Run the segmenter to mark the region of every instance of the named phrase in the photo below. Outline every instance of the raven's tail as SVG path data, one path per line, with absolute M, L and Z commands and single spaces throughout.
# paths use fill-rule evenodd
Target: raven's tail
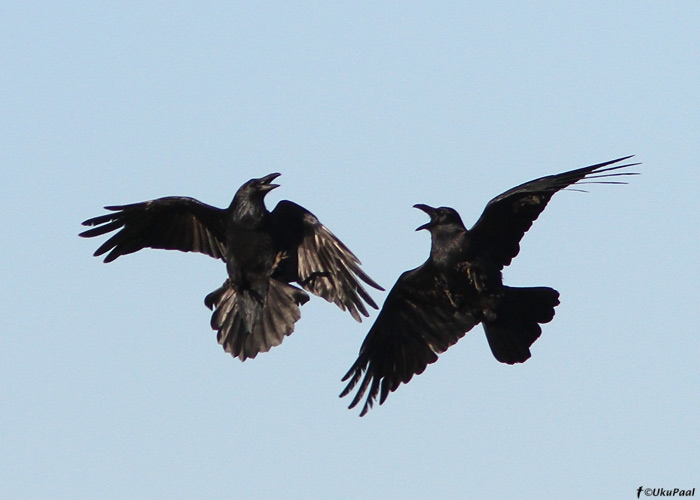
M 547 287 L 536 287 L 522 288 L 504 287 L 503 295 L 499 296 L 495 307 L 483 322 L 485 333 L 493 354 L 498 361 L 510 364 L 525 362 L 531 355 L 529 348 L 539 337 L 541 333 L 540 324 L 547 323 L 553 319 L 555 313 L 554 309 L 559 303 L 559 293 L 554 289 Z
M 236 290 L 228 279 L 220 288 L 205 297 L 205 305 L 214 311 L 211 320 L 211 327 L 217 331 L 217 339 L 227 353 L 244 361 L 248 358 L 253 358 L 260 352 L 267 352 L 273 347 L 282 343 L 284 337 L 293 333 L 295 323 L 301 316 L 299 306 L 309 301 L 309 294 L 293 286 L 270 278 L 265 297 L 251 290 Z

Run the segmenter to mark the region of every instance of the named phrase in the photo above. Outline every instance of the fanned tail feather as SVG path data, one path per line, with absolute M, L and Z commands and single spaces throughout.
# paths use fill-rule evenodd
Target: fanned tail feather
M 262 297 L 250 290 L 236 290 L 228 280 L 219 288 L 205 297 L 205 305 L 214 310 L 211 320 L 211 328 L 217 331 L 217 340 L 227 352 L 243 361 L 249 358 L 254 358 L 259 352 L 267 352 L 273 347 L 281 344 L 284 338 L 293 332 L 295 323 L 301 318 L 300 307 L 310 299 L 307 293 L 291 285 L 270 278 L 266 296 Z
M 504 293 L 493 312 L 495 318 L 483 321 L 483 325 L 490 347 L 495 358 L 502 363 L 512 364 L 526 361 L 531 355 L 529 347 L 539 338 L 541 331 L 540 324 L 548 323 L 553 319 L 555 312 L 554 308 L 559 304 L 559 293 L 554 289 L 547 287 L 534 287 L 524 288 L 504 287 Z

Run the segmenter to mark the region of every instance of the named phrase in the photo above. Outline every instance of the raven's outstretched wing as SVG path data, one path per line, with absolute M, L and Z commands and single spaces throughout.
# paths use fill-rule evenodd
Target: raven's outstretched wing
M 624 182 L 600 179 L 638 174 L 633 172 L 612 172 L 639 164 L 634 163 L 612 166 L 608 166 L 632 158 L 629 156 L 618 159 L 554 175 L 547 176 L 533 180 L 513 188 L 494 198 L 488 203 L 479 219 L 470 231 L 473 239 L 479 246 L 481 250 L 492 262 L 500 267 L 507 266 L 519 251 L 519 242 L 543 210 L 556 192 L 580 181 L 590 179 L 592 183 L 620 184 Z
M 361 321 L 360 315 L 369 316 L 362 300 L 374 308 L 379 308 L 359 281 L 360 280 L 379 290 L 384 290 L 361 269 L 359 259 L 310 212 L 297 204 L 284 199 L 272 210 L 270 218 L 278 248 L 285 252 L 285 257 L 280 264 L 276 272 L 279 277 L 289 282 L 295 281 L 306 290 L 335 304 L 343 310 L 348 310 L 357 321 Z
M 449 295 L 446 284 L 442 283 L 430 264 L 426 264 L 416 269 L 403 273 L 389 293 L 380 313 L 362 344 L 358 358 L 344 377 L 342 381 L 350 380 L 340 396 L 345 397 L 362 380 L 349 408 L 354 408 L 367 392 L 367 396 L 359 416 L 365 415 L 379 396 L 379 404 L 383 403 L 390 392 L 395 391 L 401 383 L 408 383 L 413 376 L 422 373 L 428 364 L 435 362 L 438 356 L 456 342 L 478 323 L 463 302 L 458 309 L 454 298 Z
M 98 226 L 80 233 L 81 237 L 93 237 L 119 230 L 97 249 L 95 256 L 110 252 L 103 261 L 110 262 L 121 256 L 146 248 L 167 249 L 202 253 L 215 258 L 225 258 L 224 210 L 210 206 L 188 197 L 166 197 L 158 199 L 134 204 L 104 207 L 113 213 L 89 219 L 83 222 L 83 226 Z

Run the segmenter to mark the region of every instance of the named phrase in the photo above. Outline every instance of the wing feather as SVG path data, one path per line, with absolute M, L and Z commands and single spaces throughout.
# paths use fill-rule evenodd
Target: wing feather
M 362 379 L 361 383 L 349 406 L 353 409 L 367 393 L 360 415 L 365 415 L 377 399 L 381 405 L 390 393 L 396 390 L 400 384 L 409 382 L 413 376 L 422 373 L 428 365 L 436 361 L 438 356 L 461 338 L 478 323 L 466 304 L 461 304 L 459 311 L 442 287 L 437 286 L 438 279 L 432 267 L 427 263 L 420 267 L 402 274 L 390 292 L 375 322 L 362 344 L 358 358 L 342 380 L 348 382 L 340 397 L 348 395 Z
M 555 193 L 574 184 L 596 183 L 601 184 L 619 184 L 625 182 L 617 181 L 602 181 L 597 179 L 617 178 L 623 176 L 638 175 L 634 172 L 619 172 L 618 170 L 640 164 L 632 163 L 613 165 L 631 158 L 631 155 L 602 163 L 554 175 L 547 176 L 530 181 L 515 187 L 494 198 L 488 203 L 479 219 L 470 231 L 474 240 L 478 242 L 483 252 L 495 264 L 501 267 L 507 266 L 520 251 L 519 242 L 545 208 Z
M 224 229 L 225 211 L 186 197 L 167 197 L 149 201 L 125 205 L 106 206 L 112 213 L 85 220 L 82 225 L 94 227 L 79 234 L 83 237 L 95 237 L 119 230 L 99 247 L 94 255 L 98 256 L 107 253 L 104 262 L 110 262 L 121 256 L 147 248 L 178 250 L 186 252 L 199 252 L 215 258 L 225 258 L 225 234 Z
M 361 269 L 359 259 L 309 211 L 291 201 L 282 200 L 271 213 L 271 219 L 277 244 L 288 256 L 280 265 L 277 274 L 289 281 L 295 281 L 306 290 L 335 304 L 343 310 L 348 310 L 357 321 L 361 321 L 361 315 L 368 316 L 365 303 L 376 309 L 378 307 L 360 281 L 379 290 L 384 290 Z

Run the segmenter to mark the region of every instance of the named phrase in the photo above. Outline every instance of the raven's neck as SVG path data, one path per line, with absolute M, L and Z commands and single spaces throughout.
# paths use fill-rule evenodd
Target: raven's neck
M 430 258 L 438 268 L 451 268 L 460 262 L 464 261 L 468 246 L 469 235 L 466 229 L 457 225 L 448 225 L 439 227 L 432 231 L 432 237 Z
M 268 214 L 262 198 L 255 198 L 247 197 L 243 198 L 235 197 L 229 208 L 229 213 L 232 221 L 235 225 L 252 229 L 256 228 L 264 224 Z

